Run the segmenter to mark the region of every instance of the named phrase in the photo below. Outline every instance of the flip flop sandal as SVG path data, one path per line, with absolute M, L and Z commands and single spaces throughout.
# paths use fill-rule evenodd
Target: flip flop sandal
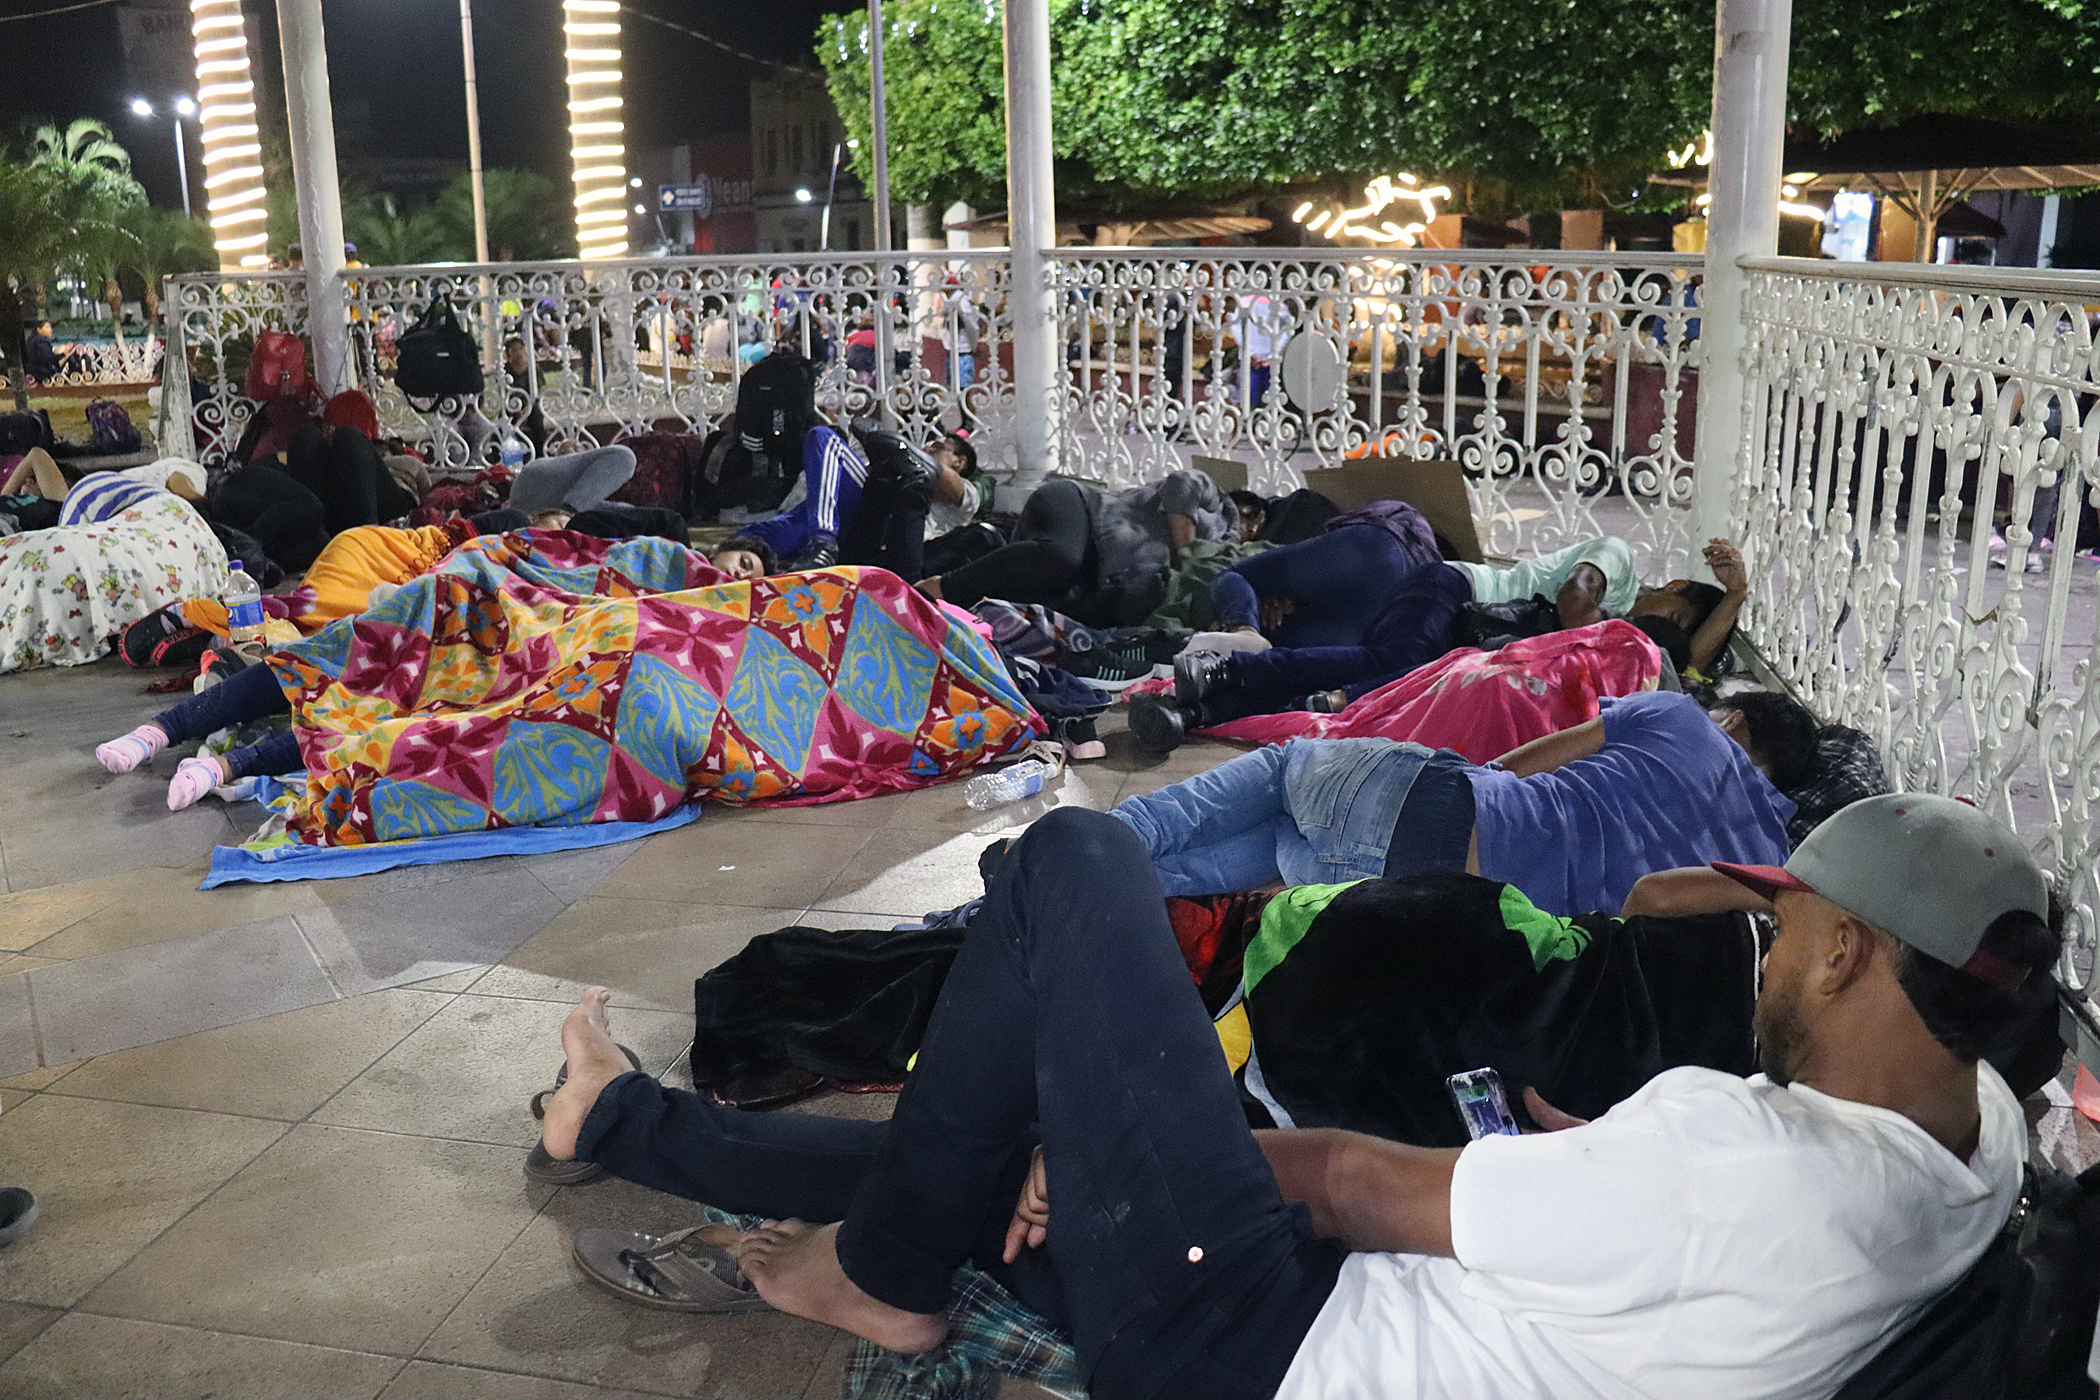
M 557 1070 L 553 1087 L 536 1092 L 529 1102 L 530 1111 L 535 1121 L 544 1121 L 546 1103 L 566 1082 L 568 1075 L 566 1063 Z M 641 1071 L 643 1067 L 636 1053 L 624 1044 L 618 1046 L 635 1071 Z
M 704 1092 L 708 1099 L 719 1106 L 749 1111 L 760 1111 L 786 1106 L 815 1096 L 824 1090 L 826 1082 L 823 1076 L 792 1066 L 783 1066 L 760 1071 L 709 1088 Z
M 603 1174 L 603 1168 L 595 1163 L 575 1159 L 563 1160 L 553 1158 L 541 1142 L 535 1141 L 523 1165 L 525 1175 L 543 1183 L 561 1186 L 580 1184 L 594 1179 Z M 554 1089 L 541 1091 L 535 1094 L 529 1104 L 535 1121 L 544 1121 L 546 1100 L 566 1082 L 567 1070 L 565 1064 L 557 1074 Z M 636 1070 L 643 1069 L 634 1050 L 623 1045 L 619 1047 Z
M 39 1207 L 32 1193 L 21 1187 L 0 1188 L 0 1248 L 10 1245 L 35 1223 L 39 1215 Z
M 744 1313 L 771 1309 L 742 1273 L 733 1251 L 739 1233 L 731 1226 L 709 1223 L 661 1236 L 602 1228 L 580 1229 L 572 1239 L 572 1254 L 580 1268 L 595 1281 L 629 1301 L 648 1308 L 688 1313 Z

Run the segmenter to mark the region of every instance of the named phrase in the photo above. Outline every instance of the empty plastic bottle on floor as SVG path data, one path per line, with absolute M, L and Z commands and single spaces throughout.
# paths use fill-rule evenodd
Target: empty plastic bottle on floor
M 261 604 L 261 588 L 241 567 L 232 568 L 222 600 L 227 610 L 229 641 L 236 650 L 252 659 L 260 659 L 265 649 L 264 615 Z
M 1001 770 L 981 774 L 967 782 L 964 789 L 964 803 L 973 810 L 983 811 L 1026 798 L 1040 792 L 1051 771 L 1051 766 L 1037 759 L 1030 759 Z

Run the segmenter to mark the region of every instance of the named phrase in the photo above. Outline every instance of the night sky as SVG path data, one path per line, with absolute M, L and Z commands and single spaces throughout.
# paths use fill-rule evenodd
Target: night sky
M 458 6 L 450 0 L 324 0 L 340 154 L 466 159 Z M 133 153 L 136 171 L 157 203 L 177 204 L 172 135 L 165 120 L 142 121 L 129 113 L 115 5 L 0 26 L 0 129 L 11 130 L 25 120 L 95 116 L 109 123 Z M 485 163 L 536 168 L 566 183 L 567 163 L 559 0 L 474 0 L 476 50 Z M 629 149 L 644 149 L 747 128 L 746 85 L 769 70 L 629 15 L 624 40 Z M 632 0 L 637 6 L 761 56 L 815 67 L 811 45 L 820 15 L 853 6 L 846 0 Z M 251 57 L 276 64 L 274 4 L 248 0 L 248 12 L 261 15 L 266 53 Z M 65 0 L 0 0 L 0 17 L 53 7 Z

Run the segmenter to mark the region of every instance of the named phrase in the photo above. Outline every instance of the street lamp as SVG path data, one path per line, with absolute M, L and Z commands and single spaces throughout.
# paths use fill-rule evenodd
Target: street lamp
M 183 210 L 186 217 L 192 216 L 191 195 L 187 170 L 186 146 L 183 119 L 192 115 L 197 111 L 196 103 L 190 96 L 184 95 L 176 98 L 171 105 L 175 149 L 177 158 Z M 142 97 L 136 97 L 128 104 L 132 113 L 141 118 L 150 118 L 156 114 L 151 102 Z

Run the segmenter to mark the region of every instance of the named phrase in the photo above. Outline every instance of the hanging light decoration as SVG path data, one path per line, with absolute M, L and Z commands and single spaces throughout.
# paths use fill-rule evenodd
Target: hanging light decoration
M 1373 243 L 1414 247 L 1429 223 L 1439 215 L 1435 202 L 1450 198 L 1452 191 L 1446 185 L 1422 186 L 1417 176 L 1408 172 L 1393 176 L 1379 176 L 1365 187 L 1365 204 L 1353 208 L 1316 210 L 1312 201 L 1303 202 L 1292 214 L 1293 221 L 1334 241 L 1355 237 Z M 1418 207 L 1420 217 L 1403 224 L 1393 219 L 1377 219 L 1390 205 L 1410 201 Z
M 190 0 L 206 191 L 215 247 L 222 271 L 268 266 L 267 215 L 257 111 L 240 0 Z
M 563 5 L 576 221 L 580 256 L 585 259 L 617 257 L 627 252 L 627 177 L 624 165 L 618 0 L 564 0 Z

